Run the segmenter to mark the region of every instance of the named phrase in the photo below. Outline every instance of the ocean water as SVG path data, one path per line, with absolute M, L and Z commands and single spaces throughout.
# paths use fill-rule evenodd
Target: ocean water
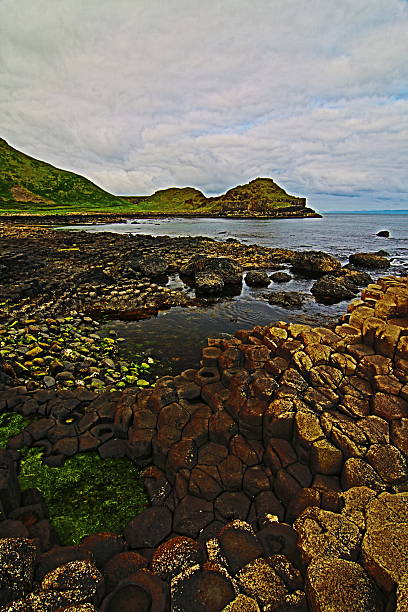
M 297 250 L 322 250 L 330 253 L 345 261 L 350 253 L 358 251 L 375 251 L 383 249 L 389 252 L 395 266 L 408 265 L 408 214 L 333 214 L 326 214 L 323 218 L 287 219 L 191 219 L 179 218 L 147 219 L 132 219 L 125 223 L 118 223 L 94 225 L 79 225 L 63 228 L 90 231 L 109 231 L 119 233 L 133 233 L 153 235 L 184 236 L 205 236 L 220 240 L 235 238 L 246 244 L 256 244 L 276 248 L 289 248 Z M 390 230 L 390 238 L 382 238 L 375 235 L 380 230 Z
M 277 248 L 289 248 L 297 250 L 323 250 L 340 258 L 343 263 L 347 263 L 349 254 L 356 252 L 386 250 L 390 257 L 392 267 L 388 273 L 408 273 L 408 215 L 330 214 L 320 219 L 239 220 L 223 219 L 189 219 L 175 218 L 131 220 L 127 223 L 118 223 L 102 225 L 79 225 L 62 228 L 72 230 L 101 231 L 176 236 L 200 235 L 220 240 L 235 238 L 246 244 L 255 244 Z M 255 289 L 247 287 L 244 282 L 240 295 L 210 303 L 206 307 L 192 308 L 176 308 L 161 312 L 157 316 L 147 320 L 130 322 L 110 321 L 103 329 L 107 332 L 114 330 L 126 340 L 121 344 L 123 357 L 130 357 L 134 351 L 144 350 L 164 364 L 164 370 L 170 373 L 176 373 L 190 367 L 198 367 L 201 347 L 205 345 L 208 337 L 219 337 L 225 334 L 232 334 L 239 329 L 249 329 L 256 325 L 264 325 L 281 320 L 319 325 L 323 324 L 334 325 L 339 315 L 345 311 L 346 302 L 329 306 L 317 304 L 312 300 L 305 303 L 301 310 L 289 310 L 270 305 L 262 296 L 269 291 L 309 291 L 314 281 L 295 276 L 289 283 L 281 284 L 272 283 L 268 289 Z M 391 238 L 382 238 L 375 235 L 379 230 L 388 230 Z M 171 277 L 168 286 L 178 286 L 182 284 L 178 277 Z M 371 273 L 374 279 L 385 272 Z

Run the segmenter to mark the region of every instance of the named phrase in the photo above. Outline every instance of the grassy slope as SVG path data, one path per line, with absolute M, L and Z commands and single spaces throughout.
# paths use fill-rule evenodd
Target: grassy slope
M 257 178 L 244 185 L 240 185 L 229 190 L 224 194 L 215 198 L 211 198 L 212 203 L 220 212 L 229 213 L 238 213 L 243 212 L 263 214 L 272 213 L 282 208 L 295 205 L 300 205 L 304 204 L 305 200 L 288 194 L 270 178 Z
M 49 214 L 83 212 L 120 212 L 124 210 L 131 210 L 132 206 L 125 200 L 112 195 L 103 190 L 84 177 L 68 171 L 61 170 L 49 164 L 30 157 L 8 145 L 4 140 L 0 139 L 0 213 L 5 214 L 27 213 L 34 214 Z M 27 201 L 16 201 L 23 198 Z
M 305 200 L 288 194 L 270 178 L 258 178 L 246 184 L 232 188 L 223 195 L 208 199 L 198 190 L 190 187 L 159 190 L 150 196 L 122 197 L 111 195 L 80 175 L 56 168 L 49 164 L 33 158 L 15 149 L 0 138 L 0 215 L 33 214 L 117 213 L 127 215 L 197 215 L 258 216 L 273 215 L 280 209 L 295 205 L 304 205 Z
M 134 213 L 179 214 L 192 214 L 194 211 L 201 215 L 207 214 L 248 215 L 274 214 L 277 210 L 291 206 L 304 204 L 304 200 L 288 194 L 271 179 L 267 178 L 257 178 L 247 184 L 232 188 L 223 195 L 212 198 L 207 198 L 198 190 L 191 188 L 174 188 L 158 191 L 150 196 L 143 197 L 129 198 L 134 204 Z

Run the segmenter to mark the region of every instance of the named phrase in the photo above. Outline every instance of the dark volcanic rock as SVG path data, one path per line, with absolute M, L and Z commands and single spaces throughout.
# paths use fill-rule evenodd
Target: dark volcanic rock
M 170 534 L 172 525 L 172 516 L 170 511 L 166 508 L 154 506 L 147 509 L 130 521 L 124 530 L 124 535 L 130 547 L 134 549 L 154 547 L 158 545 Z
M 200 272 L 211 273 L 221 277 L 225 285 L 242 285 L 242 268 L 232 259 L 225 257 L 209 257 L 198 255 L 191 259 L 190 262 L 180 270 L 180 275 L 193 278 Z
M 389 260 L 381 254 L 377 253 L 370 253 L 362 252 L 360 253 L 356 253 L 349 256 L 349 262 L 358 268 L 379 269 L 385 269 L 389 268 L 390 264 Z
M 280 306 L 284 308 L 291 309 L 301 308 L 303 304 L 306 300 L 311 299 L 311 297 L 309 294 L 302 292 L 289 291 L 287 292 L 280 291 L 278 292 L 273 292 L 267 295 L 268 301 L 270 304 Z
M 295 272 L 308 276 L 317 277 L 340 270 L 341 266 L 341 262 L 336 258 L 322 251 L 305 251 L 296 253 L 292 261 L 292 266 Z
M 344 300 L 352 299 L 357 294 L 357 287 L 351 288 L 344 283 L 342 279 L 335 276 L 328 275 L 321 278 L 315 282 L 311 289 L 311 292 L 315 297 L 318 302 L 327 303 L 337 303 Z
M 246 273 L 245 282 L 248 286 L 259 287 L 267 287 L 270 282 L 268 275 L 264 270 L 252 270 Z
M 279 283 L 283 283 L 288 282 L 292 279 L 291 275 L 287 273 L 282 271 L 283 272 L 276 272 L 272 274 L 271 274 L 269 278 L 274 282 Z
M 149 255 L 142 257 L 136 257 L 132 259 L 130 265 L 133 269 L 141 272 L 145 276 L 152 278 L 157 278 L 165 275 L 167 271 L 168 267 L 167 261 L 162 257 L 158 255 Z
M 222 294 L 224 287 L 224 282 L 220 275 L 209 272 L 198 272 L 195 278 L 195 290 L 197 296 L 218 296 Z

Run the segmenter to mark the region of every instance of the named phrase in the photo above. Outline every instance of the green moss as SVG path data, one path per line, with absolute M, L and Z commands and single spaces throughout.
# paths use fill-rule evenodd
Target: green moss
M 28 425 L 29 421 L 21 415 L 17 413 L 7 412 L 0 415 L 0 448 L 4 448 L 9 440 L 13 437 L 17 435 Z
M 138 469 L 129 459 L 101 459 L 97 453 L 79 454 L 67 460 L 62 467 L 54 468 L 42 464 L 42 451 L 34 448 L 22 452 L 20 484 L 23 489 L 34 487 L 42 492 L 47 503 L 51 522 L 57 529 L 63 544 L 77 544 L 84 536 L 97 532 L 105 531 L 121 533 L 127 522 L 144 509 L 149 504 L 141 482 Z

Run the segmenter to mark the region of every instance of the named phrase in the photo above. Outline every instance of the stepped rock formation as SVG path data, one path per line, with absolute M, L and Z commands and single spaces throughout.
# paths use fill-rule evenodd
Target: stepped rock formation
M 3 409 L 42 415 L 1 452 L 0 475 L 0 560 L 0 612 L 47 610 L 114 612 L 120 610 L 199 612 L 304 611 L 406 611 L 408 598 L 408 278 L 386 277 L 368 286 L 334 330 L 284 322 L 237 332 L 233 339 L 211 340 L 202 353 L 202 368 L 159 380 L 154 388 L 96 395 L 85 391 L 27 391 L 24 387 L 4 388 L 1 399 Z M 124 526 L 123 536 L 107 533 L 90 535 L 77 547 L 57 547 L 40 495 L 18 490 L 18 448 L 35 443 L 46 447 L 48 464 L 57 465 L 79 450 L 97 449 L 102 457 L 128 456 L 141 467 L 152 505 Z M 75 426 L 64 424 L 60 416 L 69 414 Z

